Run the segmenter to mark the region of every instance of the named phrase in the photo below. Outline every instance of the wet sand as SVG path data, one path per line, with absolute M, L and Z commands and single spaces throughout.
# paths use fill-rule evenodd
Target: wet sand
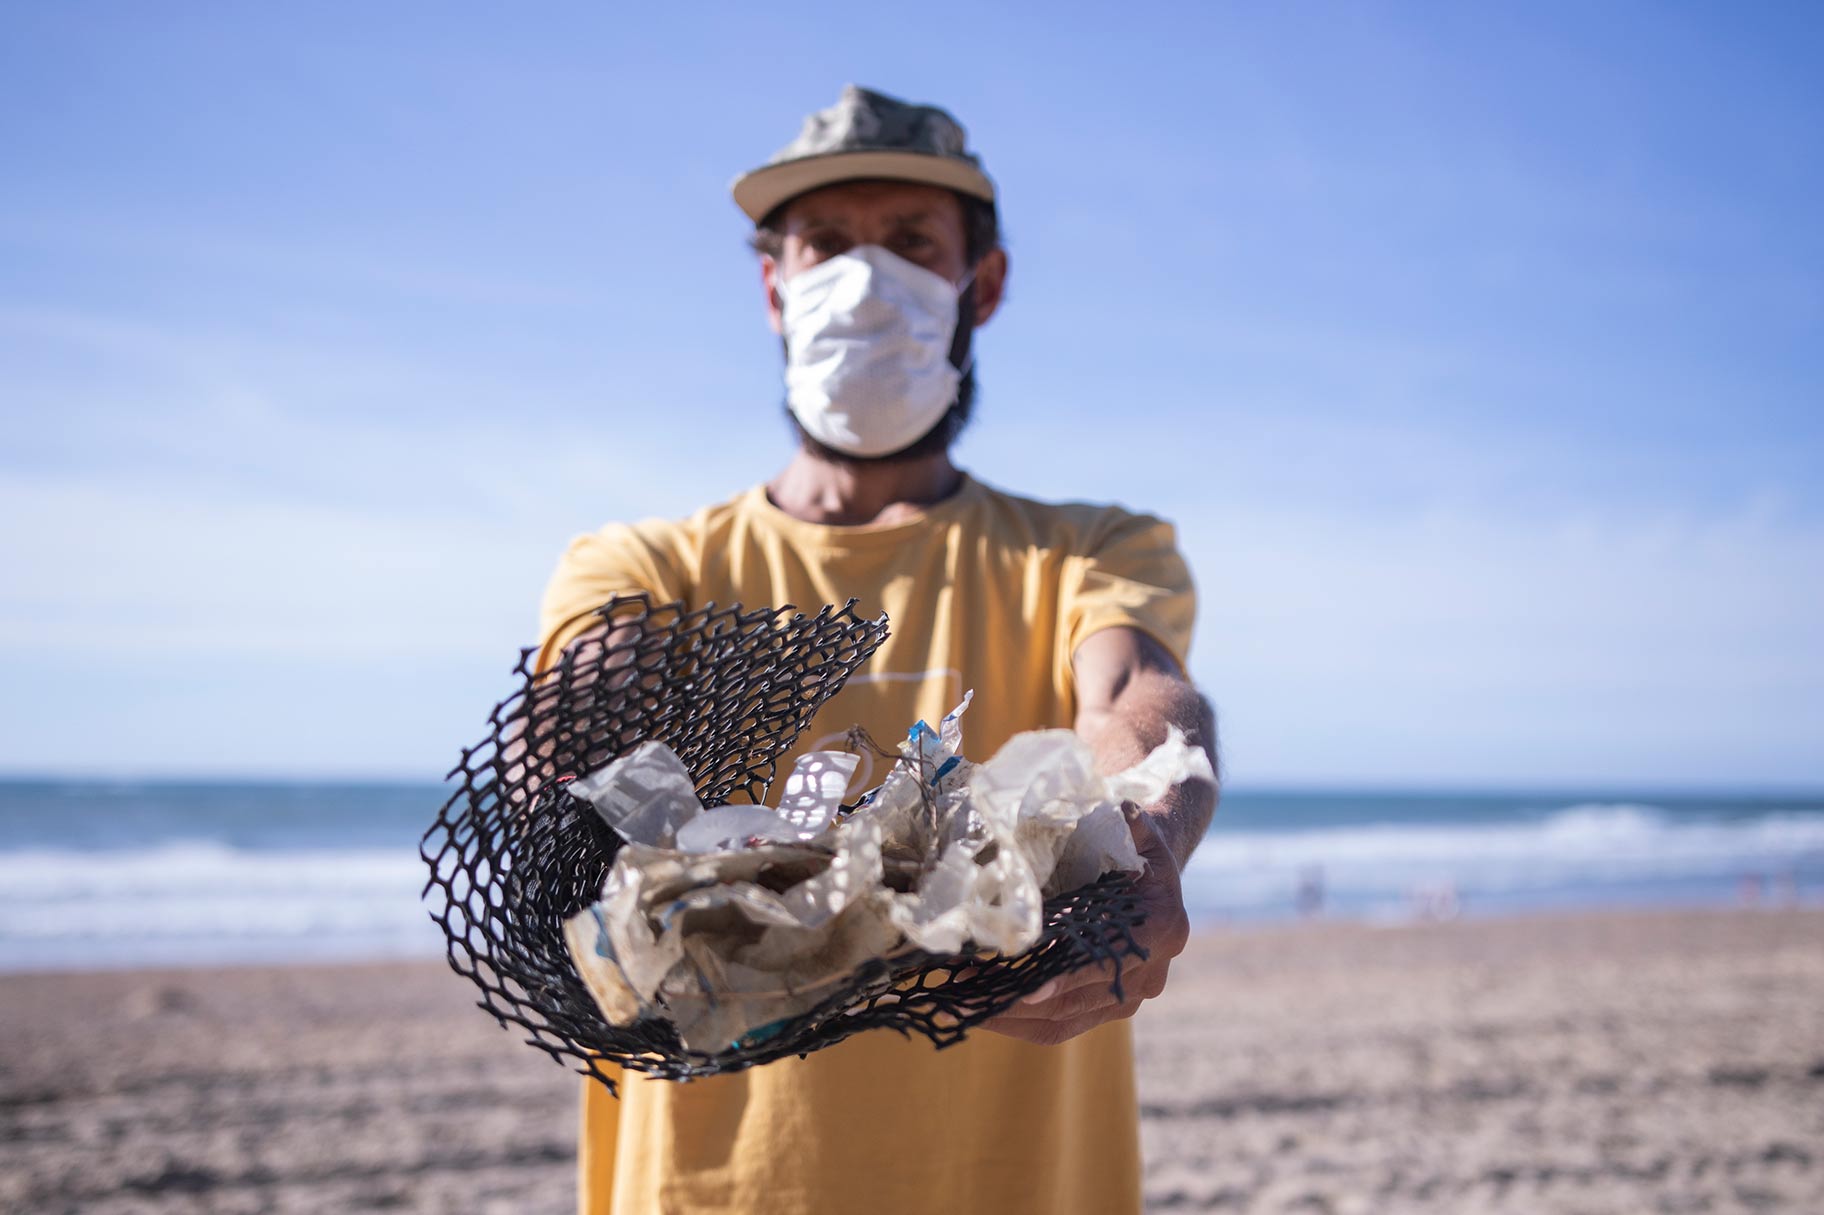
M 1824 1212 L 1824 909 L 1582 915 L 1392 928 L 1322 925 L 1202 933 L 1176 967 L 1169 993 L 1140 1017 L 1139 1042 L 1149 1209 L 1248 1212 Z M 0 1212 L 567 1212 L 572 1208 L 575 1080 L 471 1006 L 467 986 L 438 963 L 0 976 Z

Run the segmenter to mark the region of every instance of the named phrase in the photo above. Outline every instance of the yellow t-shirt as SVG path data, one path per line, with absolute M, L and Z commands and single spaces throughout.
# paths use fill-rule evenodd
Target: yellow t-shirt
M 595 620 L 590 613 L 617 592 L 647 590 L 659 601 L 818 608 L 859 598 L 859 613 L 888 613 L 891 637 L 817 716 L 778 770 L 787 773 L 798 753 L 836 744 L 854 723 L 883 740 L 899 737 L 918 718 L 934 723 L 973 688 L 976 697 L 964 721 L 964 753 L 985 758 L 1018 731 L 1073 724 L 1076 705 L 1070 657 L 1089 634 L 1113 625 L 1142 629 L 1184 661 L 1191 637 L 1195 596 L 1170 523 L 1110 506 L 1042 503 L 1005 494 L 966 476 L 957 492 L 909 520 L 879 527 L 807 524 L 780 511 L 760 487 L 682 520 L 608 526 L 574 541 L 559 563 L 543 602 L 541 667 Z M 1121 1020 L 1052 1048 L 981 1031 L 941 1053 L 924 1040 L 874 1030 L 814 1054 L 707 1080 L 677 1083 L 624 1073 L 620 1100 L 585 1080 L 580 1151 L 580 1208 L 585 1215 L 727 1212 L 731 1215 L 919 1215 L 932 1212 L 1007 1215 L 1118 1215 L 1140 1211 L 1140 1156 L 1130 1026 Z M 864 760 L 856 791 L 885 777 Z

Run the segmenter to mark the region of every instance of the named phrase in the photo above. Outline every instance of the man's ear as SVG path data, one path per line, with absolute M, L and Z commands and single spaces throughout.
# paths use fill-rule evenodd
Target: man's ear
M 988 253 L 976 264 L 974 280 L 974 326 L 978 328 L 987 322 L 997 310 L 1004 297 L 1009 264 L 1005 249 L 995 248 Z
M 759 258 L 766 309 L 770 328 L 774 334 L 782 336 L 782 310 L 778 287 L 778 272 L 776 259 L 769 254 L 761 254 Z

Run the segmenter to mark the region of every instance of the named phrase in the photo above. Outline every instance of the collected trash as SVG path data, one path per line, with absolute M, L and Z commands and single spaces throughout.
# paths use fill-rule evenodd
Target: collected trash
M 885 782 L 846 809 L 840 804 L 860 756 L 822 751 L 799 759 L 776 810 L 751 804 L 704 808 L 681 761 L 664 743 L 644 742 L 598 771 L 569 783 L 566 791 L 589 802 L 624 840 L 597 902 L 567 921 L 566 935 L 576 966 L 610 1024 L 628 1026 L 658 1016 L 674 1027 L 686 1049 L 711 1053 L 768 1038 L 782 1022 L 816 1007 L 866 965 L 902 953 L 1017 956 L 1040 942 L 1046 899 L 1088 885 L 1108 874 L 1144 871 L 1122 804 L 1153 802 L 1179 781 L 1214 778 L 1207 755 L 1177 733 L 1128 772 L 1102 777 L 1086 744 L 1071 730 L 1046 730 L 1017 735 L 986 762 L 972 763 L 960 754 L 966 699 L 934 730 L 921 721 L 911 729 Z
M 1092 768 L 1068 733 L 1019 736 L 986 764 L 965 766 L 947 729 L 916 731 L 895 775 L 859 805 L 842 806 L 850 756 L 829 753 L 778 780 L 777 764 L 819 710 L 887 638 L 887 619 L 857 616 L 853 604 L 816 611 L 654 602 L 645 594 L 617 596 L 599 609 L 601 640 L 569 647 L 540 669 L 530 648 L 520 653 L 517 688 L 489 714 L 485 736 L 464 750 L 450 777 L 456 786 L 422 840 L 429 914 L 445 935 L 450 966 L 475 984 L 479 1006 L 544 1052 L 615 1090 L 620 1068 L 674 1080 L 719 1074 L 821 1049 L 868 1029 L 920 1035 L 942 1049 L 1056 977 L 1088 966 L 1101 969 L 1118 992 L 1122 959 L 1142 953 L 1132 934 L 1141 921 L 1124 821 L 1110 811 L 1061 817 Z M 637 911 L 651 940 L 594 952 L 619 915 L 589 909 L 618 898 Z M 702 923 L 768 942 L 740 953 L 692 944 Z M 943 799 L 966 785 L 985 812 L 940 814 Z M 611 878 L 622 856 L 655 858 L 633 878 Z M 697 1000 L 677 988 L 684 975 L 723 995 Z M 803 934 L 821 933 L 827 956 L 800 949 Z M 1148 799 L 1109 782 L 1105 796 Z M 742 997 L 739 1016 L 726 1011 L 730 991 Z M 1073 887 L 1115 857 L 1115 868 Z M 588 935 L 572 954 L 579 919 Z

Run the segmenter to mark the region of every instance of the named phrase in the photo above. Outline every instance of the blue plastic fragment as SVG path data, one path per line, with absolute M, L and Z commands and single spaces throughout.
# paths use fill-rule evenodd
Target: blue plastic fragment
M 793 1018 L 784 1018 L 756 1028 L 731 1044 L 731 1049 L 739 1049 L 760 1044 L 778 1035 L 790 1022 Z
M 930 783 L 935 786 L 941 778 L 955 768 L 961 761 L 959 756 L 952 756 L 941 764 L 931 779 Z

